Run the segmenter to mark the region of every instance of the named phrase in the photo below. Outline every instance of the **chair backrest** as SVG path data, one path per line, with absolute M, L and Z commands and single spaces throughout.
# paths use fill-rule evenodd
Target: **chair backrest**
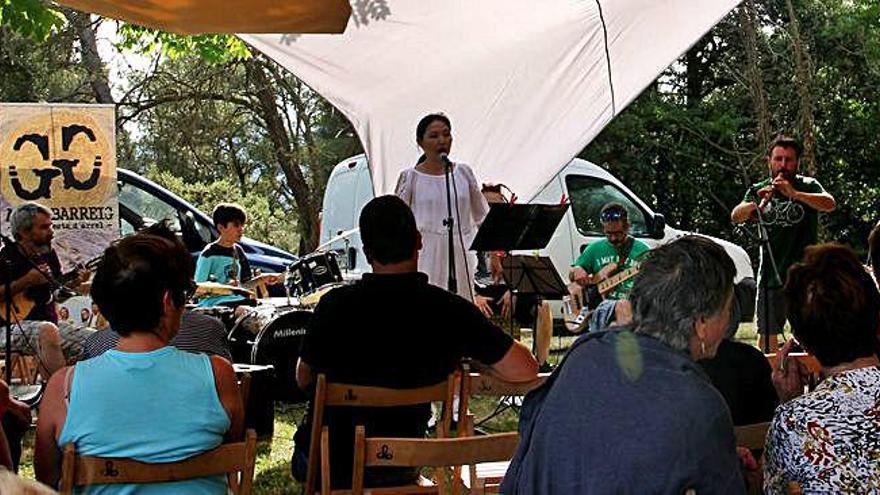
M 544 383 L 549 375 L 549 373 L 539 373 L 536 379 L 526 382 L 505 382 L 486 374 L 474 373 L 468 373 L 465 385 L 469 396 L 523 396 Z
M 488 374 L 465 372 L 462 377 L 461 390 L 458 413 L 458 418 L 469 418 L 469 402 L 471 397 L 478 396 L 491 396 L 495 397 L 512 396 L 523 396 L 543 384 L 551 373 L 539 373 L 536 379 L 526 382 L 510 382 L 502 381 Z M 473 426 L 466 420 L 465 424 L 459 423 L 458 436 L 474 435 Z
M 304 494 L 315 493 L 315 484 L 319 466 L 322 472 L 322 485 L 329 485 L 329 454 L 326 448 L 321 448 L 321 435 L 323 424 L 325 407 L 393 407 L 422 404 L 432 402 L 443 402 L 443 416 L 438 424 L 437 433 L 440 437 L 448 436 L 451 424 L 451 408 L 456 382 L 454 372 L 444 381 L 434 385 L 412 389 L 397 389 L 337 383 L 328 383 L 324 374 L 318 374 L 315 394 L 307 473 Z
M 77 455 L 74 444 L 65 444 L 63 452 L 62 474 L 59 491 L 62 495 L 72 493 L 74 487 L 102 484 L 145 483 L 168 481 L 177 481 L 223 474 L 241 475 L 238 490 L 232 492 L 241 495 L 249 495 L 252 488 L 256 453 L 256 434 L 254 430 L 248 429 L 244 442 L 228 443 L 206 452 L 177 462 L 161 463 L 148 463 L 126 458 L 112 458 Z
M 439 467 L 456 466 L 486 462 L 510 460 L 515 453 L 519 440 L 518 434 L 514 432 L 472 437 L 416 439 L 392 438 L 366 438 L 363 426 L 357 426 L 355 437 L 355 457 L 351 491 L 356 495 L 363 493 L 364 471 L 366 467 L 377 466 Z
M 250 391 L 252 382 L 252 376 L 249 372 L 245 372 L 240 376 L 238 385 L 243 407 L 246 412 L 250 395 Z
M 763 449 L 765 445 L 765 441 L 770 422 L 759 423 L 735 427 L 736 445 L 741 447 L 745 447 L 751 450 Z

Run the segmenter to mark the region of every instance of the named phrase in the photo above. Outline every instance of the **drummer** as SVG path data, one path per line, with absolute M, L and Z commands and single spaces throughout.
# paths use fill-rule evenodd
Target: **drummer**
M 251 280 L 253 275 L 250 265 L 242 247 L 238 244 L 243 235 L 247 216 L 245 210 L 239 205 L 231 203 L 220 203 L 214 209 L 212 215 L 214 224 L 219 233 L 219 238 L 214 242 L 207 245 L 198 258 L 195 273 L 195 279 L 197 283 L 210 281 L 233 286 L 242 286 L 244 282 Z M 233 305 L 243 302 L 246 298 L 241 295 L 234 294 L 211 296 L 204 298 L 199 302 L 199 306 Z M 284 279 L 282 275 L 266 277 L 266 284 L 271 285 L 279 283 Z

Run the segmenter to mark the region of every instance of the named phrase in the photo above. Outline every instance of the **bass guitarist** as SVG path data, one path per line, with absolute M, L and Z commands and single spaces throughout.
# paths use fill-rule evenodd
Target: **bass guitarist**
M 603 206 L 599 215 L 606 238 L 592 243 L 585 248 L 572 267 L 570 275 L 572 280 L 583 287 L 594 285 L 627 271 L 631 273 L 635 272 L 637 263 L 644 253 L 650 249 L 646 244 L 629 235 L 630 225 L 626 208 L 619 203 L 611 202 Z M 595 308 L 590 321 L 590 331 L 602 330 L 614 322 L 622 324 L 631 320 L 631 310 L 627 296 L 633 284 L 633 278 L 629 277 L 618 284 L 605 295 L 605 299 Z

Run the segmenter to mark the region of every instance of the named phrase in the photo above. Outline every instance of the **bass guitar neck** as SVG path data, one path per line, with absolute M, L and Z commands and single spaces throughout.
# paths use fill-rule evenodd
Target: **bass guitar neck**
M 637 275 L 639 271 L 639 265 L 633 265 L 633 266 L 614 275 L 599 282 L 597 285 L 598 290 L 602 297 L 604 298 L 618 286 Z

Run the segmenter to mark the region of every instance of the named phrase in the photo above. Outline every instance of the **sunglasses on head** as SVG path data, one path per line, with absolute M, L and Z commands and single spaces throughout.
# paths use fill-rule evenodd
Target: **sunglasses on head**
M 616 209 L 610 209 L 600 213 L 600 218 L 602 222 L 607 222 L 620 220 L 626 218 L 626 212 L 622 210 Z

